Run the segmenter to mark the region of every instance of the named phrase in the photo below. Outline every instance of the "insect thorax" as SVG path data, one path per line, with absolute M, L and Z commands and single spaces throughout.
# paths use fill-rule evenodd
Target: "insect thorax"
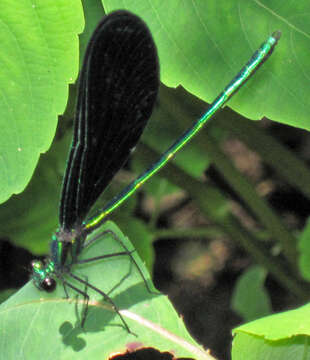
M 50 248 L 50 257 L 43 262 L 39 260 L 35 260 L 31 262 L 32 270 L 32 278 L 35 285 L 39 290 L 52 291 L 56 288 L 56 283 L 55 278 L 63 277 L 62 275 L 75 261 L 82 248 L 85 236 L 83 236 L 81 231 L 71 230 L 73 231 L 67 231 L 60 228 L 52 237 Z

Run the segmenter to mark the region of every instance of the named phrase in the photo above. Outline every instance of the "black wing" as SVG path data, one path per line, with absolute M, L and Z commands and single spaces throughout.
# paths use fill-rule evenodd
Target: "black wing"
M 126 11 L 116 11 L 105 17 L 97 27 L 89 43 L 81 72 L 73 141 L 64 177 L 59 218 L 61 228 L 69 230 L 82 223 L 91 207 L 116 173 L 122 166 L 135 146 L 151 114 L 157 95 L 159 83 L 159 68 L 156 48 L 151 35 L 145 23 L 138 17 Z

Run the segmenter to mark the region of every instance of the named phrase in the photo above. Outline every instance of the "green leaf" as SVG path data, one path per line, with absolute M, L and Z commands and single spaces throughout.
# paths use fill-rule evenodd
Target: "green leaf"
M 107 359 L 109 355 L 116 352 L 125 351 L 128 344 L 138 342 L 144 346 L 150 346 L 155 347 L 162 351 L 168 351 L 172 349 L 177 357 L 193 357 L 197 359 L 210 359 L 209 355 L 204 352 L 195 342 L 187 332 L 184 325 L 165 295 L 149 293 L 140 274 L 128 255 L 123 255 L 85 264 L 75 265 L 72 270 L 75 275 L 79 276 L 108 294 L 116 304 L 129 327 L 137 336 L 127 333 L 119 317 L 108 303 L 104 302 L 101 295 L 88 288 L 86 290 L 90 298 L 84 329 L 80 326 L 82 313 L 85 308 L 85 300 L 82 296 L 76 297 L 76 292 L 68 288 L 70 299 L 65 299 L 63 287 L 59 283 L 55 292 L 51 293 L 40 292 L 31 281 L 11 298 L 0 306 L 1 351 L 6 354 L 6 360 L 27 358 L 36 359 Z M 91 246 L 83 250 L 82 259 L 109 253 L 125 251 L 112 236 L 99 237 Z M 99 229 L 92 235 L 96 236 L 106 229 L 112 230 L 123 243 L 131 249 L 130 243 L 112 223 L 106 223 L 104 227 Z M 149 276 L 137 254 L 132 253 L 139 267 L 150 285 Z M 83 291 L 85 287 L 66 275 L 66 280 Z M 48 346 L 44 346 L 48 338 Z
M 181 85 L 188 91 L 210 103 L 237 73 L 263 41 L 275 31 L 280 30 L 283 36 L 271 57 L 247 84 L 228 104 L 232 108 L 250 119 L 260 119 L 264 116 L 283 123 L 303 128 L 310 129 L 309 114 L 310 99 L 308 95 L 310 66 L 308 51 L 310 45 L 309 24 L 310 3 L 305 0 L 298 1 L 298 6 L 293 2 L 285 2 L 280 5 L 278 0 L 260 1 L 242 0 L 238 1 L 216 0 L 181 1 L 175 0 L 165 1 L 157 0 L 150 2 L 135 0 L 126 3 L 120 0 L 102 0 L 107 12 L 120 8 L 125 8 L 141 16 L 150 27 L 159 51 L 161 70 L 161 79 L 164 84 L 175 87 Z
M 298 239 L 299 261 L 299 266 L 301 275 L 305 278 L 305 279 L 310 280 L 310 218 L 308 218 L 306 225 Z
M 153 237 L 150 231 L 146 225 L 142 221 L 138 219 L 133 216 L 129 216 L 128 212 L 124 212 L 120 211 L 118 216 L 114 216 L 113 218 L 121 229 L 126 229 L 126 232 L 130 238 L 134 247 L 141 258 L 144 262 L 147 269 L 151 272 L 153 268 L 154 258 L 154 250 L 152 244 Z
M 290 339 L 275 342 L 266 340 L 261 337 L 257 337 L 245 334 L 236 336 L 233 342 L 232 355 L 232 360 L 265 360 L 269 359 L 276 360 L 310 360 L 310 355 L 308 350 L 309 346 L 309 337 L 305 336 L 297 336 Z
M 80 65 L 82 64 L 84 55 L 90 38 L 92 34 L 99 22 L 105 14 L 103 7 L 100 0 L 90 1 L 84 0 L 83 2 L 82 0 L 85 20 L 85 27 L 83 32 L 80 36 Z
M 164 178 L 160 174 L 155 175 L 148 181 L 143 185 L 143 190 L 153 197 L 159 199 L 163 196 L 173 194 L 181 189 L 175 185 Z M 136 175 L 145 172 L 146 168 L 143 162 L 139 161 L 139 155 L 143 154 L 139 150 L 139 144 L 137 150 L 138 154 L 134 154 L 133 159 L 133 169 Z M 143 139 L 147 138 L 145 142 L 148 143 L 150 138 L 154 138 L 151 134 L 148 138 L 148 134 L 143 134 Z M 153 148 L 158 150 L 157 146 L 152 146 L 152 150 Z M 158 153 L 158 158 L 160 157 L 160 153 Z
M 12 196 L 6 203 L 1 205 L 0 210 L 0 223 L 3 224 L 0 228 L 0 236 L 9 238 L 15 245 L 23 247 L 36 254 L 47 254 L 51 235 L 57 227 L 58 223 L 58 205 L 59 201 L 62 175 L 66 160 L 66 156 L 67 150 L 71 141 L 71 134 L 68 134 L 59 141 L 55 141 L 49 152 L 42 157 L 27 189 L 21 194 L 17 196 Z
M 19 193 L 25 188 L 31 177 L 40 155 L 48 149 L 55 134 L 58 114 L 62 114 L 66 105 L 68 89 L 68 84 L 73 82 L 76 78 L 78 73 L 78 34 L 82 32 L 84 24 L 81 2 L 73 0 L 41 0 L 33 2 L 26 0 L 16 0 L 12 1 L 1 1 L 0 6 L 0 82 L 1 86 L 0 107 L 0 169 L 0 186 L 1 190 L 0 203 L 5 201 L 14 193 Z
M 193 100 L 181 89 L 170 89 L 161 85 L 159 95 L 159 106 L 156 106 L 146 129 L 143 134 L 142 140 L 149 146 L 160 154 L 166 150 L 183 134 L 186 129 L 194 123 L 202 114 L 193 114 L 192 108 L 186 113 L 184 113 L 184 105 L 186 101 L 192 104 Z M 173 160 L 179 167 L 195 178 L 200 178 L 202 172 L 206 169 L 209 164 L 209 160 L 202 148 L 197 145 L 197 142 L 193 141 L 190 145 L 181 150 Z
M 232 360 L 238 360 L 255 359 L 259 360 L 274 359 L 272 360 L 310 359 L 309 351 L 308 350 L 309 346 L 310 324 L 308 320 L 310 315 L 310 303 L 297 309 L 269 316 L 240 326 L 232 331 L 235 335 L 233 343 L 232 354 Z
M 16 289 L 7 289 L 5 290 L 0 292 L 0 303 L 4 302 L 6 300 L 11 296 L 18 290 Z
M 250 268 L 241 275 L 235 287 L 232 299 L 232 308 L 243 317 L 245 321 L 253 320 L 267 315 L 271 313 L 271 305 L 269 297 L 264 285 L 266 274 L 267 273 L 265 269 L 259 266 L 253 266 Z

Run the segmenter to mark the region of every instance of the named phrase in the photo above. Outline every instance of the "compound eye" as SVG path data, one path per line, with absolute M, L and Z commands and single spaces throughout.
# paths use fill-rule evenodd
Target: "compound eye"
M 52 278 L 48 277 L 47 276 L 41 284 L 41 288 L 46 291 L 49 292 L 51 292 L 55 290 L 56 286 L 56 281 Z

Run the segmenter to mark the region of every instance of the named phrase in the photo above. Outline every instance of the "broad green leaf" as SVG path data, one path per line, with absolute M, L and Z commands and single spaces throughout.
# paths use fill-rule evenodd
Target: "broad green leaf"
M 268 341 L 261 337 L 257 337 L 245 334 L 240 335 L 238 334 L 233 341 L 232 356 L 232 360 L 287 360 L 310 360 L 310 354 L 308 350 L 309 346 L 309 337 L 305 336 L 298 336 L 280 341 Z
M 82 63 L 83 57 L 85 53 L 88 42 L 91 36 L 97 25 L 102 18 L 105 14 L 103 7 L 100 0 L 90 1 L 82 0 L 85 20 L 85 25 L 84 30 L 80 37 L 80 66 Z
M 33 2 L 26 0 L 1 0 L 0 5 L 0 82 L 1 86 L 0 105 L 0 163 L 0 185 L 1 191 L 0 202 L 6 201 L 13 193 L 19 193 L 23 190 L 30 179 L 41 153 L 47 151 L 55 133 L 58 115 L 63 113 L 67 102 L 68 84 L 74 82 L 78 73 L 78 34 L 82 32 L 84 24 L 81 1 L 69 0 L 38 0 Z
M 265 280 L 266 276 L 266 270 L 259 266 L 253 266 L 243 273 L 240 277 L 235 287 L 232 299 L 232 308 L 243 317 L 244 320 L 247 321 L 253 320 L 267 315 L 271 313 L 271 305 L 269 297 L 264 285 Z
M 9 289 L 5 290 L 1 292 L 0 293 L 0 303 L 4 302 L 6 300 L 11 296 L 18 290 L 16 289 Z
M 55 141 L 50 151 L 42 156 L 29 185 L 22 194 L 12 196 L 6 203 L 0 206 L 0 222 L 2 225 L 0 228 L 0 236 L 9 238 L 15 245 L 23 247 L 36 254 L 46 254 L 48 251 L 50 239 L 58 225 L 58 205 L 60 196 L 61 182 L 67 155 L 66 156 L 71 140 L 71 134 L 69 134 L 60 141 Z
M 81 328 L 81 319 L 85 305 L 85 299 L 81 295 L 76 298 L 76 292 L 68 288 L 70 299 L 64 298 L 64 290 L 60 283 L 54 293 L 44 293 L 35 288 L 34 284 L 30 282 L 11 298 L 0 306 L 0 327 L 2 335 L 0 339 L 1 352 L 6 354 L 6 360 L 15 360 L 28 358 L 35 359 L 106 359 L 113 353 L 125 351 L 128 345 L 138 342 L 142 346 L 151 346 L 163 351 L 173 351 L 176 357 L 192 357 L 196 359 L 211 359 L 211 357 L 199 347 L 187 332 L 184 325 L 165 295 L 149 293 L 142 277 L 128 255 L 116 256 L 90 263 L 74 266 L 72 270 L 75 275 L 79 276 L 108 294 L 119 309 L 130 329 L 137 336 L 127 333 L 119 317 L 110 305 L 102 300 L 102 296 L 67 276 L 66 280 L 83 291 L 87 291 L 90 298 L 84 329 Z M 104 254 L 125 251 L 118 242 L 110 236 L 100 237 L 97 241 L 83 251 L 81 258 L 83 259 Z M 106 223 L 104 229 L 111 229 L 128 248 L 133 249 L 128 241 L 112 223 Z M 140 259 L 134 252 L 133 256 L 151 287 L 149 277 Z M 97 236 L 102 232 L 104 228 L 100 228 L 92 235 Z M 48 338 L 48 346 L 45 345 Z
M 199 119 L 202 113 L 193 113 L 192 108 L 186 109 L 186 101 L 192 104 L 195 99 L 182 89 L 171 89 L 161 85 L 159 93 L 158 105 L 154 109 L 152 116 L 144 133 L 142 139 L 149 146 L 160 154 L 167 150 L 177 139 L 181 137 L 188 128 L 193 125 L 195 121 Z M 204 148 L 199 147 L 196 141 L 194 140 L 177 154 L 173 161 L 181 168 L 192 176 L 200 179 L 202 172 L 209 166 L 209 161 Z M 206 103 L 204 108 L 207 108 Z
M 285 359 L 289 360 L 294 359 L 310 359 L 308 348 L 309 348 L 310 325 L 308 320 L 310 315 L 310 303 L 297 309 L 269 316 L 240 326 L 233 331 L 235 336 L 232 350 L 233 360 L 258 359 L 274 359 Z
M 117 225 L 122 229 L 126 229 L 126 232 L 130 238 L 132 243 L 136 250 L 139 255 L 144 262 L 147 269 L 151 272 L 153 268 L 154 258 L 154 250 L 152 244 L 153 237 L 152 234 L 145 223 L 138 219 L 133 216 L 129 216 L 128 211 L 119 211 L 117 215 L 112 218 L 117 222 Z
M 208 102 L 212 101 L 216 96 L 237 73 L 263 41 L 276 30 L 280 30 L 283 36 L 271 57 L 238 94 L 229 102 L 229 106 L 250 119 L 260 119 L 265 116 L 279 122 L 303 128 L 310 129 L 309 112 L 310 105 L 309 84 L 310 64 L 308 50 L 310 46 L 309 23 L 310 3 L 306 0 L 299 1 L 297 6 L 295 2 L 281 2 L 274 0 L 253 1 L 243 0 L 238 1 L 230 0 L 164 1 L 160 0 L 148 1 L 133 0 L 129 2 L 118 0 L 101 0 L 107 12 L 120 8 L 125 8 L 139 15 L 146 21 L 152 32 L 159 51 L 161 70 L 161 79 L 165 85 L 174 87 L 180 85 L 193 94 Z
M 301 274 L 305 279 L 310 280 L 310 219 L 308 219 L 308 220 L 305 227 L 299 237 L 298 247 L 299 251 L 299 266 Z

